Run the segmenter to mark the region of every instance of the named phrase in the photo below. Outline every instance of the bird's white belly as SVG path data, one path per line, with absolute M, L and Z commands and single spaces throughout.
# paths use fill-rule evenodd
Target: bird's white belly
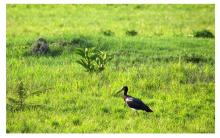
M 125 100 L 126 102 L 131 101 L 132 101 L 132 98 L 126 98 Z

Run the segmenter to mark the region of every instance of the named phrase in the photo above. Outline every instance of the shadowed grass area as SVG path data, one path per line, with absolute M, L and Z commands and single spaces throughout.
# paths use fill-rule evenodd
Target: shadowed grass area
M 7 133 L 215 133 L 215 127 L 215 75 L 215 39 L 207 38 L 193 38 L 193 31 L 207 29 L 214 33 L 214 5 L 7 5 L 7 105 Z M 76 62 L 80 57 L 74 53 L 77 47 L 94 46 L 115 56 L 102 73 L 88 73 Z M 154 112 L 150 114 L 140 111 L 138 116 L 125 105 L 121 95 L 114 96 L 115 92 L 125 85 L 129 87 L 129 94 L 140 99 L 149 105 Z M 30 96 L 25 100 L 26 106 L 23 110 L 14 110 L 8 98 L 16 96 L 18 80 L 22 80 L 24 88 L 30 93 L 40 89 L 40 94 Z M 48 42 L 51 51 L 44 55 L 33 55 L 27 54 L 38 37 L 44 37 Z M 134 37 L 125 33 L 132 30 L 138 32 Z

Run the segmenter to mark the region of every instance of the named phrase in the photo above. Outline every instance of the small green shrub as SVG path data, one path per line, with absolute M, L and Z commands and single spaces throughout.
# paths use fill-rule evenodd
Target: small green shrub
M 133 36 L 139 35 L 137 34 L 139 33 L 135 30 L 128 30 L 127 32 L 126 30 L 126 35 Z
M 22 110 L 23 109 L 25 105 L 25 101 L 27 97 L 27 93 L 26 89 L 25 89 L 22 81 L 20 81 L 17 83 L 17 87 L 16 92 L 17 96 L 16 98 L 14 97 L 15 98 L 9 97 L 8 99 L 12 106 L 18 108 Z
M 25 88 L 22 80 L 20 80 L 17 82 L 16 95 L 17 96 L 12 97 L 8 97 L 9 104 L 8 102 L 7 105 L 9 107 L 11 107 L 11 109 L 16 111 L 17 110 L 22 110 L 26 107 L 28 106 L 32 107 L 39 106 L 38 104 L 28 104 L 26 101 L 27 98 L 34 95 L 38 95 L 46 91 L 46 89 L 38 90 L 34 90 L 36 91 L 31 92 L 27 89 Z
M 107 31 L 103 31 L 103 34 L 106 36 L 113 36 L 114 34 L 115 33 L 110 30 L 105 30 Z
M 106 65 L 112 58 L 112 56 L 103 51 L 101 51 L 99 50 L 96 54 L 96 59 L 95 60 L 97 64 L 97 69 L 95 70 L 99 71 L 99 72 L 104 70 Z
M 76 60 L 78 61 L 76 62 L 85 68 L 87 72 L 100 72 L 104 70 L 106 65 L 112 58 L 112 56 L 103 51 L 96 49 L 98 48 L 92 47 L 90 48 L 79 48 L 76 50 L 76 54 L 77 54 L 82 57 L 81 58 L 80 60 Z
M 77 63 L 84 67 L 85 68 L 87 72 L 93 72 L 95 70 L 95 66 L 94 61 L 96 57 L 95 53 L 94 52 L 95 49 L 93 48 L 78 48 L 76 51 L 77 54 L 81 56 L 81 59 L 76 61 L 78 62 Z
M 214 38 L 214 35 L 212 34 L 213 33 L 208 30 L 204 29 L 205 30 L 195 31 L 193 34 L 194 37 L 209 38 Z

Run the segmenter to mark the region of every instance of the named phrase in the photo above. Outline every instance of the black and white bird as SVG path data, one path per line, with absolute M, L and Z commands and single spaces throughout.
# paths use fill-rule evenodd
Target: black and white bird
M 134 110 L 143 110 L 147 112 L 153 112 L 147 105 L 143 103 L 140 99 L 132 97 L 132 96 L 127 95 L 128 89 L 127 85 L 126 87 L 125 85 L 123 88 L 116 93 L 117 94 L 122 91 L 124 91 L 124 100 L 127 106 Z

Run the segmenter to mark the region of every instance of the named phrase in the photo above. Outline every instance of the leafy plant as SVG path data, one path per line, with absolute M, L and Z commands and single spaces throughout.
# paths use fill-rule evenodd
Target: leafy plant
M 14 106 L 17 106 L 17 108 L 22 109 L 24 108 L 25 101 L 27 97 L 27 92 L 23 85 L 23 82 L 21 81 L 19 81 L 17 85 L 17 91 L 16 89 L 17 97 L 18 98 L 14 98 L 10 97 L 8 99 L 10 103 Z
M 95 60 L 97 64 L 98 68 L 97 66 L 98 71 L 103 71 L 104 70 L 106 65 L 113 57 L 105 52 L 103 51 L 101 51 L 99 50 L 96 55 L 97 55 L 96 58 L 96 60 Z
M 93 72 L 95 70 L 95 66 L 93 61 L 95 60 L 96 56 L 94 52 L 95 49 L 93 48 L 78 48 L 76 51 L 77 54 L 81 56 L 81 59 L 76 61 L 78 62 L 76 63 L 78 63 L 83 66 L 86 70 L 86 71 L 91 72 Z
M 89 48 L 88 47 L 86 48 L 78 48 L 76 51 L 77 54 L 81 56 L 81 59 L 76 61 L 78 62 L 77 63 L 84 67 L 85 68 L 87 72 L 100 72 L 104 70 L 106 65 L 112 58 L 112 56 L 103 51 L 96 49 L 98 48 L 93 47 Z

